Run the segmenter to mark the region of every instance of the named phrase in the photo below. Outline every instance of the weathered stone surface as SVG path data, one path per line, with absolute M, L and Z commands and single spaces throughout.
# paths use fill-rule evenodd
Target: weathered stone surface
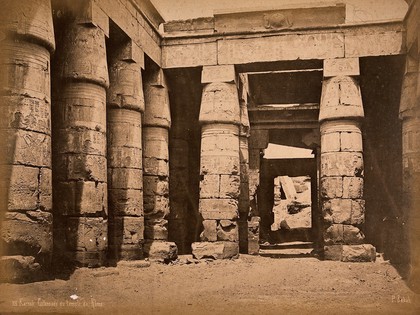
M 107 116 L 108 132 L 107 136 L 108 138 L 108 145 L 114 147 L 119 147 L 142 148 L 142 138 L 141 113 L 137 111 L 133 110 L 124 109 L 116 108 L 109 108 Z
M 64 139 L 66 140 L 54 145 L 55 152 L 62 154 L 68 153 L 71 154 L 85 154 L 100 155 L 104 156 L 104 152 L 106 152 L 106 134 L 102 132 L 92 130 L 82 129 L 58 129 L 54 131 L 56 132 L 55 138 Z
M 369 34 L 369 33 L 352 34 L 352 35 L 349 34 L 345 36 L 345 57 L 353 57 L 376 56 L 398 54 L 404 51 L 403 37 L 401 31 L 382 31 L 380 35 L 373 33 Z
M 355 199 L 362 198 L 363 196 L 363 182 L 364 182 L 363 178 L 357 177 L 343 177 L 343 198 L 350 198 Z
M 223 65 L 219 66 L 204 66 L 202 72 L 201 83 L 206 84 L 206 83 L 221 82 L 234 82 L 236 78 L 236 74 L 235 72 L 234 65 Z
M 220 175 L 212 175 L 208 174 L 210 175 L 205 175 L 203 176 L 201 181 L 200 182 L 200 197 L 208 199 L 209 198 L 219 198 L 220 196 Z
M 343 246 L 344 245 L 331 245 L 327 246 L 324 246 L 324 259 L 327 260 L 340 261 L 342 260 Z
M 153 73 L 149 73 L 149 77 L 145 77 L 144 89 L 145 103 L 145 108 L 143 125 L 148 127 L 159 127 L 169 129 L 171 125 L 170 105 L 169 100 L 168 90 L 167 90 L 165 77 L 162 70 L 159 69 Z
M 10 164 L 21 164 L 30 166 L 47 167 L 51 167 L 51 136 L 30 131 L 17 129 L 16 131 L 8 130 L 3 133 L 7 140 L 5 150 L 5 154 L 6 162 Z
M 59 98 L 55 101 L 57 113 L 56 124 L 61 128 L 70 128 L 77 129 L 78 127 L 95 131 L 106 132 L 106 93 L 103 86 L 88 82 L 81 82 L 73 81 L 65 84 L 60 91 Z M 83 54 L 79 56 L 84 56 Z
M 60 182 L 55 187 L 55 191 L 58 197 L 55 206 L 55 207 L 60 215 L 89 215 L 98 216 L 107 213 L 107 185 L 104 183 L 78 181 L 76 182 Z
M 333 224 L 329 226 L 328 226 L 324 232 L 324 242 L 326 245 L 341 244 L 342 244 L 344 240 L 343 231 L 343 225 L 341 224 Z
M 29 281 L 38 280 L 41 275 L 41 265 L 37 262 L 33 256 L 28 256 L 17 255 L 13 256 L 4 256 L 0 258 L 0 282 L 24 282 Z
M 352 210 L 352 199 L 332 199 L 323 203 L 324 220 L 336 224 L 350 224 L 351 220 Z
M 168 160 L 169 152 L 168 146 L 169 140 L 168 130 L 164 128 L 156 127 L 148 127 L 143 129 L 143 156 L 149 158 L 155 158 L 164 160 Z
M 5 129 L 9 129 L 13 128 L 33 131 L 49 135 L 51 134 L 50 104 L 47 101 L 20 95 L 18 96 L 0 96 L 0 104 L 2 104 L 2 114 L 4 115 L 0 121 L 0 128 Z M 4 86 L 1 81 L 0 82 L 0 86 Z
M 162 196 L 166 196 L 166 198 L 169 194 L 169 183 L 167 179 L 165 177 L 165 180 L 161 180 L 158 176 L 145 176 L 144 179 L 144 194 L 150 196 L 157 195 Z
M 82 154 L 67 154 L 60 156 L 60 161 L 57 161 L 57 180 L 64 181 L 72 181 L 83 180 L 101 182 L 107 182 L 107 171 L 106 173 L 107 162 L 106 157 L 98 155 Z
M 38 207 L 39 172 L 39 168 L 20 166 L 16 165 L 12 167 L 11 177 L 9 185 L 9 192 L 8 211 L 19 210 L 36 210 Z
M 173 242 L 155 241 L 151 240 L 147 240 L 144 245 L 144 250 L 145 256 L 149 258 L 150 260 L 154 260 L 166 262 L 172 261 L 176 259 L 178 255 L 177 245 Z
M 352 207 L 351 224 L 361 225 L 361 224 L 365 223 L 365 200 L 359 199 L 355 200 L 352 200 Z
M 347 76 L 340 76 L 338 77 L 334 77 L 323 81 L 322 93 L 321 98 L 319 120 L 320 121 L 342 119 L 359 119 L 364 117 L 364 113 L 363 106 L 359 84 L 352 78 Z
M 363 145 L 362 136 L 361 132 L 341 132 L 341 146 L 340 144 L 341 151 L 358 152 L 362 152 L 363 150 Z
M 25 213 L 13 212 L 6 212 L 2 225 L 1 234 L 2 242 L 6 249 L 9 255 L 19 255 L 23 253 L 35 257 L 49 255 L 52 253 L 52 247 L 53 243 L 52 234 L 52 214 L 47 212 L 37 211 L 26 211 Z
M 211 220 L 218 219 L 233 220 L 238 217 L 238 202 L 233 199 L 200 199 L 199 206 L 200 212 L 204 220 Z
M 363 157 L 362 153 L 358 152 L 334 152 L 332 153 L 325 153 L 321 155 L 321 176 L 346 176 L 351 177 L 355 176 L 359 177 L 363 175 L 363 171 L 364 167 L 363 162 Z
M 330 199 L 335 198 L 339 198 L 343 197 L 343 178 L 341 177 L 323 177 L 325 178 L 321 178 L 321 188 L 320 186 L 321 193 L 321 197 Z
M 127 47 L 121 47 L 119 51 L 117 51 L 111 63 L 109 71 L 110 75 L 110 87 L 107 92 L 107 101 L 109 105 L 121 108 L 126 108 L 135 110 L 141 112 L 145 109 L 142 85 L 141 65 L 136 62 L 133 62 L 132 58 L 137 59 L 141 62 L 143 61 L 143 52 L 141 52 L 142 57 L 130 56 L 125 56 L 124 48 L 128 51 L 129 47 L 137 47 L 136 49 L 141 50 L 138 46 L 131 41 L 125 46 Z M 130 57 L 129 61 L 126 57 Z
M 133 216 L 143 216 L 143 190 L 125 189 L 108 189 L 109 212 L 116 216 L 126 216 L 124 215 Z
M 179 45 L 163 46 L 162 49 L 162 62 L 164 68 L 171 68 L 196 66 L 209 65 L 217 65 L 217 42 L 205 42 L 207 43 L 183 44 Z
M 364 235 L 360 229 L 354 226 L 350 225 L 343 225 L 343 241 L 347 244 L 362 244 L 364 240 L 365 236 Z
M 369 244 L 364 244 L 360 245 L 343 245 L 342 258 L 340 259 L 344 262 L 375 262 L 376 258 L 376 251 L 375 247 Z
M 166 196 L 155 195 L 151 196 L 144 194 L 143 199 L 144 197 L 144 212 L 147 219 L 152 218 L 162 218 L 169 214 L 169 198 Z
M 339 58 L 335 59 L 324 59 L 324 77 L 345 76 L 356 76 L 360 75 L 359 62 L 359 58 Z
M 192 253 L 194 258 L 198 259 L 209 258 L 218 259 L 222 259 L 237 258 L 239 255 L 239 247 L 238 243 L 232 242 L 196 242 L 192 244 Z
M 338 132 L 330 132 L 332 133 L 328 133 L 322 134 L 321 139 L 321 151 L 322 153 L 327 152 L 339 152 L 340 150 L 340 133 Z
M 143 241 L 144 227 L 144 217 L 132 217 L 126 216 L 122 217 L 118 216 L 113 217 L 109 227 L 113 231 L 112 236 L 112 240 L 110 240 L 114 246 L 124 244 L 139 244 Z
M 164 219 L 151 219 L 147 218 L 145 225 L 145 231 L 144 233 L 145 239 L 154 240 L 168 240 L 168 220 Z
M 65 232 L 67 241 L 66 248 L 72 252 L 76 251 L 81 252 L 89 252 L 93 255 L 98 252 L 106 250 L 108 242 L 108 237 L 107 233 L 108 229 L 108 221 L 102 218 L 82 217 L 69 217 L 66 221 L 67 228 Z
M 260 217 L 259 217 L 253 216 L 250 221 L 247 221 L 248 227 L 248 254 L 253 255 L 258 255 L 259 253 L 259 241 L 260 221 Z
M 238 225 L 235 221 L 227 220 L 220 220 L 219 224 L 217 227 L 217 241 L 224 241 L 237 242 L 239 239 Z
M 59 54 L 60 64 L 66 64 L 61 73 L 62 78 L 71 78 L 95 83 L 104 87 L 108 87 L 109 83 L 104 32 L 99 28 L 75 23 L 68 24 L 66 31 L 62 49 Z
M 14 33 L 24 35 L 40 41 L 51 50 L 54 50 L 55 45 L 53 24 L 51 10 L 51 1 L 39 0 L 25 2 L 24 4 L 15 2 L 4 2 L 4 14 L 1 15 L 1 28 L 4 28 Z M 21 19 L 22 15 L 25 15 L 26 19 Z
M 220 82 L 214 82 L 204 86 L 202 96 L 199 118 L 200 123 L 205 124 L 231 124 L 240 125 L 240 112 L 238 92 L 235 84 Z M 239 143 L 238 148 L 239 150 Z
M 41 168 L 40 170 L 39 185 L 39 206 L 40 210 L 45 211 L 51 211 L 52 209 L 52 170 L 48 168 Z
M 344 35 L 339 33 L 330 33 L 328 34 L 307 34 L 274 36 L 269 36 L 241 39 L 233 39 L 218 41 L 218 64 L 234 64 L 269 61 L 307 59 L 322 59 L 344 57 Z M 288 47 L 288 49 L 283 48 Z
M 109 186 L 115 189 L 136 189 L 140 190 L 143 189 L 143 173 L 141 169 L 123 168 L 108 168 L 108 180 Z
M 154 175 L 162 177 L 168 177 L 169 175 L 169 164 L 167 160 L 163 160 L 151 157 L 152 158 L 143 158 L 143 174 L 146 175 Z
M 236 175 L 240 173 L 240 165 L 239 156 L 229 156 L 209 155 L 205 155 L 201 154 L 201 163 L 200 170 L 201 174 L 229 174 Z
M 2 41 L 2 46 L 4 50 L 0 53 L 1 57 L 0 68 L 4 74 L 0 81 L 2 88 L 6 95 L 20 95 L 41 100 L 50 103 L 50 69 L 49 65 L 50 57 L 50 53 L 47 48 L 37 43 L 32 43 L 27 37 L 26 40 L 15 41 L 8 39 Z
M 229 198 L 236 199 L 239 197 L 240 189 L 240 176 L 236 175 L 220 175 L 220 198 Z
M 142 148 L 120 147 L 115 147 L 108 145 L 108 151 L 107 164 L 109 168 L 114 168 L 118 167 L 125 168 L 138 169 L 142 169 L 143 165 L 142 154 Z
M 200 235 L 200 240 L 206 242 L 213 242 L 217 241 L 217 221 L 215 220 L 204 220 L 202 223 L 204 228 L 203 232 Z

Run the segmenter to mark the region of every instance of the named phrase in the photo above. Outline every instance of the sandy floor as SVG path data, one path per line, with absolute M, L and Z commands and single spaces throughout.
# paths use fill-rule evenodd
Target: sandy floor
M 393 266 L 386 262 L 366 263 L 349 263 L 322 261 L 312 258 L 288 259 L 276 259 L 245 255 L 241 255 L 239 259 L 232 261 L 216 261 L 185 264 L 165 265 L 154 263 L 149 268 L 137 268 L 121 267 L 101 269 L 77 269 L 67 281 L 59 279 L 23 285 L 13 284 L 0 284 L 0 313 L 5 315 L 9 312 L 46 314 L 50 312 L 72 314 L 218 314 L 401 314 L 420 314 L 420 296 L 410 291 Z M 78 299 L 72 300 L 71 295 L 76 295 Z

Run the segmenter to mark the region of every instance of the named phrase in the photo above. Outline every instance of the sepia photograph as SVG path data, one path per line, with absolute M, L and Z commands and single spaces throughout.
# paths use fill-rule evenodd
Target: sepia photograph
M 420 0 L 0 0 L 0 314 L 125 314 L 158 315 L 399 314 L 420 314 Z

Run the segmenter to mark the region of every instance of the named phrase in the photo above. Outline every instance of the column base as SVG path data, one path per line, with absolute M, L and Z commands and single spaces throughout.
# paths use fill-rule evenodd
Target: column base
M 166 263 L 170 261 L 176 260 L 178 256 L 178 250 L 176 245 L 174 242 L 170 242 L 158 240 L 146 240 L 144 244 L 144 253 L 145 257 L 149 258 L 149 260 L 154 261 L 164 262 Z
M 330 260 L 346 262 L 375 262 L 376 258 L 376 249 L 373 245 L 369 244 L 351 245 L 338 245 L 334 245 L 324 246 L 324 260 Z
M 239 257 L 239 244 L 235 242 L 227 242 L 219 241 L 217 242 L 196 242 L 192 244 L 192 253 L 194 258 L 199 259 L 207 258 L 218 259 L 229 259 L 233 258 L 234 259 Z

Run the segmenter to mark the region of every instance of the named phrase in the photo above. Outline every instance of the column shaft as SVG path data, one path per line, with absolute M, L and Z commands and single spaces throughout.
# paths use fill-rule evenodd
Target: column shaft
M 66 259 L 71 263 L 84 266 L 99 266 L 105 263 L 108 240 L 107 235 L 107 217 L 108 213 L 107 196 L 106 120 L 106 89 L 108 85 L 108 72 L 106 56 L 105 37 L 102 30 L 89 24 L 78 24 L 77 19 L 67 25 L 57 54 L 58 64 L 61 68 L 60 76 L 60 89 L 56 96 L 54 127 L 54 161 L 55 167 L 54 177 L 55 187 L 54 191 L 55 211 L 59 216 L 56 239 L 59 252 L 64 254 Z
M 168 242 L 169 191 L 169 130 L 171 123 L 169 96 L 164 75 L 162 69 L 153 69 L 146 74 L 144 88 L 145 98 L 145 110 L 143 136 L 144 198 L 145 236 L 145 255 L 152 259 L 171 260 L 177 258 L 177 248 L 174 242 Z
M 420 254 L 419 250 L 420 228 L 420 124 L 420 55 L 416 55 L 416 60 L 407 55 L 406 68 L 407 70 L 404 78 L 400 103 L 400 117 L 402 121 L 402 151 L 403 167 L 402 171 L 403 177 L 403 193 L 402 208 L 406 209 L 410 252 L 410 267 L 409 284 L 412 289 L 417 292 L 420 290 L 419 284 L 420 274 Z
M 202 100 L 199 119 L 202 126 L 200 175 L 201 174 L 199 211 L 203 219 L 204 229 L 200 236 L 202 243 L 193 243 L 192 250 L 195 257 L 200 258 L 204 257 L 227 258 L 237 257 L 239 250 L 239 237 L 237 220 L 239 215 L 238 206 L 240 191 L 240 143 L 239 139 L 240 111 L 238 93 L 234 80 L 235 73 L 232 66 L 217 66 L 203 69 L 202 82 L 206 84 L 203 89 Z
M 107 107 L 108 113 L 107 118 L 108 166 L 109 238 L 110 255 L 114 260 L 128 260 L 141 259 L 143 255 L 144 224 L 143 207 L 143 174 L 142 151 L 142 114 L 144 110 L 144 99 L 142 87 L 142 76 L 141 72 L 143 52 L 132 41 L 120 44 L 110 58 L 110 87 L 107 94 Z
M 25 1 L 5 1 L 0 14 L 0 32 L 5 35 L 1 39 L 0 66 L 0 85 L 2 89 L 0 99 L 0 142 L 5 150 L 0 159 L 1 189 L 1 241 L 0 279 L 7 281 L 19 281 L 33 280 L 42 275 L 42 271 L 48 271 L 51 262 L 53 242 L 52 235 L 51 132 L 51 122 L 50 55 L 54 50 L 55 44 L 50 0 Z
M 362 101 L 359 85 L 354 79 L 348 76 L 343 76 L 337 75 L 324 81 L 323 86 L 320 108 L 321 138 L 321 148 L 320 185 L 322 210 L 324 221 L 324 253 L 326 259 L 349 261 L 374 261 L 376 256 L 375 249 L 372 245 L 364 244 L 364 235 L 361 229 L 365 219 L 365 203 L 363 197 L 363 151 L 362 136 L 360 126 L 361 120 L 364 116 Z M 356 63 L 357 72 L 358 74 L 358 60 L 342 60 L 352 66 Z M 324 71 L 330 73 L 327 68 L 330 64 L 326 61 Z

